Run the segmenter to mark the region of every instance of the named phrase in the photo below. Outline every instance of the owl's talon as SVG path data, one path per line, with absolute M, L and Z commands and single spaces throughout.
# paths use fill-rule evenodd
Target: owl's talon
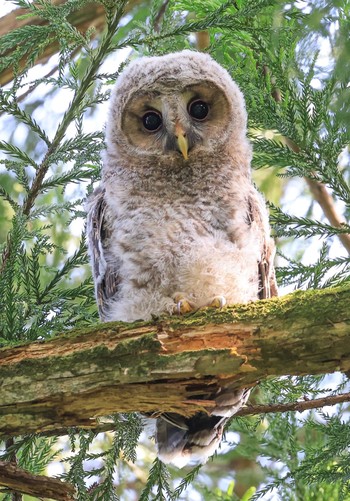
M 222 309 L 227 303 L 227 302 L 224 296 L 217 296 L 212 299 L 212 300 L 208 305 L 208 307 L 210 307 Z
M 185 297 L 181 295 L 175 295 L 174 300 L 176 304 L 174 309 L 174 313 L 180 315 L 182 315 L 191 312 L 195 309 L 194 304 L 191 302 Z
M 182 315 L 190 312 L 194 310 L 193 309 L 190 303 L 185 299 L 181 299 L 178 303 L 177 302 L 176 309 L 178 315 Z

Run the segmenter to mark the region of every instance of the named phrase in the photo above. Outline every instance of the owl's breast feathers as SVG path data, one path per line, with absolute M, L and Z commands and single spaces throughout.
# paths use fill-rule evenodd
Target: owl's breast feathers
M 89 246 L 95 282 L 96 295 L 100 313 L 102 319 L 132 321 L 140 318 L 148 319 L 154 314 L 172 313 L 174 296 L 179 293 L 186 295 L 198 308 L 208 304 L 213 297 L 222 296 L 230 303 L 243 303 L 277 294 L 273 269 L 274 245 L 269 236 L 269 230 L 262 198 L 251 185 L 247 194 L 243 194 L 246 190 L 237 191 L 235 204 L 224 200 L 213 207 L 199 199 L 185 202 L 181 200 L 166 201 L 155 211 L 156 201 L 129 198 L 125 204 L 110 198 L 106 189 L 98 188 L 90 200 L 88 210 L 88 224 Z

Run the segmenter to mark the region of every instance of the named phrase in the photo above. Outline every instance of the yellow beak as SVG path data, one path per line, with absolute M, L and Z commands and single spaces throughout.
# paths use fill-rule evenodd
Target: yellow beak
M 181 125 L 177 122 L 175 125 L 175 133 L 177 140 L 178 145 L 181 152 L 185 160 L 189 159 L 188 158 L 188 141 L 186 135 L 186 133 Z

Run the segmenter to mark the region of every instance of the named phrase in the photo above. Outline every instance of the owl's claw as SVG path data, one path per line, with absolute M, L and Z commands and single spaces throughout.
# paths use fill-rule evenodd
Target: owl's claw
M 180 294 L 178 294 L 174 296 L 175 305 L 174 310 L 175 315 L 176 314 L 181 315 L 191 312 L 195 310 L 195 305 L 184 296 Z
M 175 304 L 173 312 L 174 314 L 181 315 L 196 311 L 199 309 L 204 309 L 209 307 L 214 308 L 222 309 L 227 303 L 227 302 L 224 296 L 216 296 L 210 300 L 207 304 L 198 308 L 196 304 L 188 299 L 185 295 L 180 293 L 173 296 Z
M 220 309 L 224 307 L 225 306 L 227 302 L 224 296 L 215 296 L 211 301 L 207 306 L 207 307 L 220 308 Z

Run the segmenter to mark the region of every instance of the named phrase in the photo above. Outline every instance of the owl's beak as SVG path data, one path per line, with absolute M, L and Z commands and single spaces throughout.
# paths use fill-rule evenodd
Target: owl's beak
M 175 127 L 175 134 L 177 142 L 179 149 L 183 156 L 186 161 L 188 158 L 188 140 L 186 136 L 186 133 L 182 126 L 181 126 L 179 122 L 176 122 Z

